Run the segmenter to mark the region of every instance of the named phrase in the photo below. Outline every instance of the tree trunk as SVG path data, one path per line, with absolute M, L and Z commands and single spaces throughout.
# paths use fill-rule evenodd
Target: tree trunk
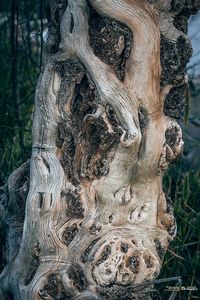
M 187 81 L 185 67 L 191 55 L 191 45 L 186 36 L 188 17 L 200 7 L 199 1 L 137 0 L 79 0 L 57 1 L 49 0 L 47 12 L 49 21 L 49 35 L 43 53 L 43 65 L 36 89 L 32 152 L 29 177 L 29 161 L 11 175 L 6 186 L 1 189 L 1 205 L 2 225 L 6 230 L 7 242 L 6 265 L 1 275 L 0 299 L 55 299 L 148 299 L 151 285 L 160 272 L 163 258 L 169 242 L 175 235 L 176 227 L 170 200 L 163 191 L 162 186 L 163 172 L 168 166 L 181 152 L 183 144 L 181 129 L 176 120 L 184 107 L 184 92 Z

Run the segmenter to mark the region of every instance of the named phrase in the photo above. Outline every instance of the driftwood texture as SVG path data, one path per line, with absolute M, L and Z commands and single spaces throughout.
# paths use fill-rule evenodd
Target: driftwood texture
M 180 153 L 183 146 L 182 133 L 177 121 L 184 107 L 184 90 L 187 84 L 185 67 L 192 53 L 191 46 L 187 36 L 187 18 L 200 7 L 200 1 L 136 0 L 79 0 L 57 1 L 50 0 L 48 4 L 49 34 L 43 54 L 43 66 L 36 89 L 33 129 L 33 143 L 31 159 L 12 174 L 7 183 L 1 190 L 0 212 L 1 216 L 1 226 L 6 233 L 7 247 L 4 259 L 6 263 L 0 278 L 0 299 L 30 300 L 55 299 L 150 299 L 149 293 L 152 286 L 144 283 L 151 282 L 158 276 L 169 241 L 175 236 L 176 228 L 170 198 L 165 195 L 162 188 L 163 173 L 168 166 Z

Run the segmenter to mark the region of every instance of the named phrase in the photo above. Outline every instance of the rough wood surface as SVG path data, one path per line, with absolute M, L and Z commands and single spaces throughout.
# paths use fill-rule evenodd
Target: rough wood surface
M 2 228 L 6 226 L 6 236 L 8 243 L 6 258 L 7 263 L 0 277 L 0 299 L 55 299 L 148 299 L 153 280 L 158 276 L 169 241 L 173 238 L 176 232 L 176 226 L 171 205 L 162 188 L 163 173 L 171 162 L 181 153 L 183 145 L 181 129 L 177 121 L 183 108 L 183 95 L 187 79 L 185 67 L 191 55 L 191 47 L 187 37 L 186 19 L 200 7 L 199 1 L 191 1 L 87 0 L 50 1 L 48 6 L 49 36 L 43 53 L 43 68 L 36 87 L 32 156 L 30 162 L 30 176 L 28 162 L 11 175 L 6 186 L 1 189 L 0 211 L 2 218 Z

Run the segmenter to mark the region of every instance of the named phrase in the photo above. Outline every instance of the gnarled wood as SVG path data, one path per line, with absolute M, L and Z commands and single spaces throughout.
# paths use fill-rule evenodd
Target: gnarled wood
M 51 17 L 49 21 L 49 35 L 45 49 L 42 70 L 36 89 L 32 155 L 30 163 L 30 186 L 26 204 L 23 234 L 14 231 L 18 241 L 13 240 L 15 251 L 11 241 L 12 223 L 5 213 L 2 221 L 8 224 L 8 235 L 10 255 L 7 259 L 7 264 L 1 275 L 1 299 L 12 293 L 14 299 L 141 299 L 148 298 L 151 285 L 160 272 L 162 260 L 170 241 L 175 236 L 176 226 L 172 209 L 162 189 L 162 181 L 163 173 L 168 166 L 181 152 L 183 144 L 181 129 L 176 120 L 172 118 L 173 106 L 168 104 L 173 100 L 174 88 L 180 94 L 186 82 L 185 67 L 191 53 L 187 36 L 173 25 L 174 18 L 186 11 L 190 14 L 199 7 L 198 0 L 189 9 L 188 4 L 179 6 L 175 1 L 103 0 L 70 0 L 59 4 L 53 1 L 49 1 Z M 8 210 L 8 201 L 13 201 L 12 189 L 19 188 L 19 183 L 24 183 L 24 178 L 19 177 L 19 182 L 11 175 L 8 185 L 2 191 L 2 206 Z M 109 39 L 112 46 L 108 52 L 99 50 L 98 45 L 104 42 L 105 37 Z M 94 14 L 102 21 L 96 29 L 92 22 Z M 24 166 L 18 173 L 24 175 Z M 110 55 L 110 64 L 105 57 Z M 184 46 L 185 52 L 181 55 L 181 50 Z M 104 36 L 104 32 L 109 32 L 108 36 Z M 12 217 L 17 215 L 14 210 Z M 177 56 L 179 60 L 172 60 Z M 116 71 L 121 68 L 121 73 Z

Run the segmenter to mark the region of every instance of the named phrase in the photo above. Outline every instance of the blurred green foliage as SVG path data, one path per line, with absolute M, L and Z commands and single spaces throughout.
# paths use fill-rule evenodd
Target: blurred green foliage
M 190 286 L 194 286 L 199 290 L 195 291 L 182 291 L 177 294 L 176 299 L 200 299 L 200 219 L 200 212 L 199 208 L 200 202 L 200 170 L 185 169 L 184 161 L 181 159 L 173 165 L 166 174 L 164 180 L 165 189 L 171 197 L 173 201 L 175 215 L 177 223 L 177 235 L 170 245 L 165 257 L 162 270 L 159 278 L 165 278 L 178 276 L 182 276 L 182 285 L 185 287 Z M 166 299 L 170 296 L 170 292 L 165 292 L 161 289 L 161 299 Z M 167 286 L 174 286 L 175 282 L 169 282 L 163 285 L 163 287 Z
M 0 78 L 0 158 L 0 186 L 4 183 L 11 172 L 29 157 L 30 157 L 31 141 L 32 112 L 33 108 L 35 87 L 40 68 L 40 55 L 42 40 L 41 28 L 43 28 L 43 22 L 44 6 L 42 1 L 30 0 L 20 0 L 22 1 L 13 0 L 9 1 L 1 0 L 0 17 L 0 63 L 1 67 Z

